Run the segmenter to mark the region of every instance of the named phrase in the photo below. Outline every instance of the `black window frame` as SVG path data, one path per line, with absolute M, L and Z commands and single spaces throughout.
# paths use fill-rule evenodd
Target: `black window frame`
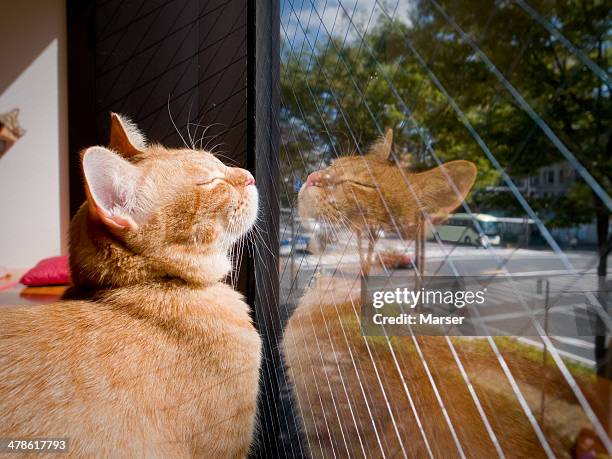
M 80 151 L 87 146 L 107 144 L 109 112 L 116 111 L 126 114 L 139 124 L 139 108 L 155 109 L 153 97 L 136 97 L 128 84 L 123 84 L 120 92 L 111 84 L 104 86 L 103 78 L 114 70 L 104 67 L 104 62 L 115 54 L 123 57 L 122 72 L 129 79 L 138 59 L 124 59 L 130 55 L 140 56 L 149 51 L 145 44 L 139 49 L 143 30 L 148 34 L 157 34 L 155 43 L 166 48 L 158 58 L 167 60 L 169 72 L 176 72 L 170 79 L 187 79 L 182 91 L 189 97 L 192 90 L 195 106 L 203 103 L 201 92 L 213 93 L 223 104 L 215 104 L 215 113 L 234 112 L 238 128 L 223 133 L 218 141 L 228 144 L 234 164 L 250 170 L 256 179 L 260 197 L 260 225 L 264 226 L 257 264 L 251 258 L 249 250 L 244 250 L 238 286 L 251 307 L 253 319 L 263 339 L 260 397 L 257 436 L 254 441 L 251 457 L 278 457 L 280 450 L 280 423 L 285 423 L 287 414 L 282 412 L 278 372 L 283 364 L 279 349 L 282 327 L 278 309 L 279 201 L 275 191 L 279 175 L 279 134 L 278 127 L 280 60 L 280 5 L 278 0 L 212 0 L 205 2 L 186 0 L 175 2 L 123 2 L 119 0 L 67 0 L 69 143 L 70 214 L 74 215 L 85 199 L 81 174 Z M 206 86 L 211 79 L 204 73 L 228 48 L 245 54 L 243 59 L 238 55 L 233 64 L 220 69 L 224 81 L 211 89 Z M 155 132 L 146 132 L 152 139 L 173 147 L 181 146 L 180 137 L 174 133 L 170 117 L 160 119 Z M 186 71 L 172 60 L 187 47 L 193 50 L 194 68 Z M 192 12 L 195 19 L 182 29 L 176 29 L 176 15 L 182 8 Z M 213 26 L 227 31 L 226 35 L 219 37 L 209 36 L 208 32 Z M 167 94 L 172 92 L 160 75 L 157 91 Z M 185 127 L 187 110 L 174 121 L 181 127 Z M 191 38 L 184 38 L 189 26 L 196 29 Z M 238 82 L 238 87 L 226 84 L 227 79 Z M 111 104 L 108 91 L 101 91 L 101 87 L 110 88 Z M 188 59 L 182 59 L 184 66 L 191 65 Z M 172 8 L 172 14 L 166 14 L 165 7 Z

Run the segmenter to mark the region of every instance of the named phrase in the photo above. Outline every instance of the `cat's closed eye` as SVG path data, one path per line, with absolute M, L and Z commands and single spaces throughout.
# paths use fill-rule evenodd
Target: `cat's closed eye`
M 354 185 L 356 185 L 362 187 L 376 189 L 376 186 L 368 183 L 365 183 L 361 181 L 351 179 L 347 179 L 340 182 L 338 183 L 348 183 Z
M 211 185 L 215 183 L 217 182 L 215 181 L 222 180 L 218 177 L 212 177 L 214 178 L 206 179 L 195 184 L 198 186 L 202 186 Z

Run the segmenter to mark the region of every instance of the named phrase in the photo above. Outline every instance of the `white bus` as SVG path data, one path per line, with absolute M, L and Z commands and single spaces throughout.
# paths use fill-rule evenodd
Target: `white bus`
M 484 247 L 491 245 L 499 245 L 501 242 L 500 225 L 500 219 L 491 215 L 483 214 L 475 214 L 458 213 L 450 215 L 444 223 L 436 226 L 436 230 L 439 235 L 441 241 L 461 243 L 468 245 L 474 245 Z M 481 236 L 474 220 L 477 220 L 480 227 L 485 235 Z

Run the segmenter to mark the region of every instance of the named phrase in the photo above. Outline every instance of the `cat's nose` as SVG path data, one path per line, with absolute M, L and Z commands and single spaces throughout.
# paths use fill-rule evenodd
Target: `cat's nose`
M 251 185 L 255 185 L 255 180 L 251 173 L 247 171 L 245 171 L 246 179 L 245 177 L 244 185 L 247 186 Z
M 306 186 L 314 186 L 318 185 L 319 181 L 319 174 L 316 172 L 312 172 L 314 173 L 309 174 L 306 180 L 305 185 Z
M 244 186 L 255 185 L 255 180 L 253 176 L 250 172 L 246 170 L 241 168 L 234 167 L 232 168 L 228 168 L 226 174 L 227 179 L 235 186 Z

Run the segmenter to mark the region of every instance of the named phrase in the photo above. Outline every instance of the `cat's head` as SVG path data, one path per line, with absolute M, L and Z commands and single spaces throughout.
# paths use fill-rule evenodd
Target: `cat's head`
M 258 208 L 258 195 L 252 175 L 246 170 L 225 165 L 209 152 L 186 149 L 168 149 L 160 145 L 148 145 L 140 131 L 126 118 L 112 113 L 109 147 L 96 146 L 88 148 L 82 153 L 82 167 L 87 200 L 71 224 L 71 266 L 75 282 L 95 287 L 102 285 L 119 286 L 152 279 L 167 278 L 201 284 L 216 281 L 226 275 L 230 268 L 227 253 L 229 246 L 247 232 L 255 222 Z
M 361 230 L 365 227 L 372 229 L 397 229 L 408 236 L 414 233 L 414 229 L 423 215 L 433 223 L 437 223 L 444 219 L 463 202 L 475 181 L 477 170 L 473 163 L 463 160 L 453 161 L 421 173 L 409 173 L 397 164 L 392 155 L 393 130 L 387 130 L 386 135 L 373 144 L 366 155 L 339 157 L 328 167 L 310 174 L 299 192 L 299 212 L 302 218 L 316 218 L 354 230 Z

